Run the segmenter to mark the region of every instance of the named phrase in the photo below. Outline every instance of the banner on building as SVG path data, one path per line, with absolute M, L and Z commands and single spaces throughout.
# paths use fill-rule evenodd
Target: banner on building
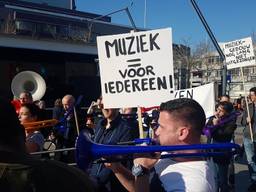
M 175 98 L 190 98 L 196 100 L 203 108 L 207 117 L 209 117 L 213 115 L 215 111 L 215 96 L 214 87 L 214 83 L 211 83 L 197 87 L 188 89 L 180 90 L 175 91 Z
M 243 67 L 255 65 L 255 56 L 254 54 L 252 41 L 251 37 L 246 38 L 229 42 L 223 43 L 221 43 L 225 56 L 226 60 L 227 69 L 231 69 L 241 67 Z
M 105 108 L 142 107 L 147 107 L 159 105 L 160 103 L 174 98 L 173 58 L 172 45 L 172 37 L 171 28 L 166 29 L 138 32 L 133 32 L 125 34 L 102 36 L 97 37 L 97 44 L 99 59 L 102 95 Z

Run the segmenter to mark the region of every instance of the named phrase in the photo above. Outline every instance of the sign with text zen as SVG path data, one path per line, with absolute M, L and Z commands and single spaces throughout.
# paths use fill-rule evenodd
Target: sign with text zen
M 214 83 L 210 83 L 205 85 L 204 85 L 193 88 L 180 90 L 176 90 L 175 93 L 175 98 L 190 98 L 196 100 L 203 108 L 207 118 L 213 115 L 215 111 L 215 96 L 214 87 Z
M 174 98 L 173 60 L 172 43 L 172 39 L 171 28 L 166 29 L 138 32 L 134 32 L 123 34 L 97 37 L 97 45 L 98 49 L 101 84 L 102 95 L 104 104 L 104 108 L 143 107 L 148 107 L 160 105 L 161 102 L 164 102 Z
M 254 54 L 252 41 L 251 37 L 246 38 L 229 42 L 223 43 L 221 45 L 223 48 L 226 60 L 227 69 L 231 69 L 236 68 L 250 66 L 255 65 L 255 58 Z

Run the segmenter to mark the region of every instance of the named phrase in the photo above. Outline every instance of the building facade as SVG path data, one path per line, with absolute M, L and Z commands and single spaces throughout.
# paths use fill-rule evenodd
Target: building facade
M 223 65 L 217 52 L 210 52 L 201 56 L 200 60 L 197 65 L 193 67 L 191 74 L 191 78 L 190 80 L 192 87 L 198 86 L 204 84 L 212 82 L 215 82 L 218 86 L 218 95 L 221 95 L 222 85 L 222 73 Z M 244 96 L 244 89 L 243 85 L 241 72 L 240 68 L 238 68 L 234 69 L 228 70 L 227 75 L 227 94 L 229 94 L 231 98 L 238 98 L 242 96 Z M 244 67 L 243 70 L 245 82 L 245 89 L 247 93 L 250 88 L 256 86 L 256 67 Z
M 0 49 L 1 53 L 0 62 L 0 81 L 1 93 L 8 98 L 12 98 L 11 85 L 12 80 L 19 72 L 27 70 L 37 72 L 45 79 L 47 87 L 46 93 L 43 99 L 48 101 L 47 105 L 52 106 L 55 99 L 61 97 L 65 94 L 70 93 L 76 96 L 81 94 L 84 95 L 85 105 L 88 105 L 92 100 L 97 98 L 100 94 L 100 80 L 98 72 L 97 56 L 96 37 L 99 35 L 104 35 L 124 33 L 130 32 L 133 28 L 125 26 L 118 25 L 111 23 L 111 18 L 95 14 L 82 12 L 71 9 L 72 6 L 68 8 L 58 7 L 57 1 L 37 1 L 0 0 Z M 73 1 L 66 1 L 67 6 Z M 51 2 L 55 2 L 55 4 L 48 4 Z
M 41 75 L 46 82 L 47 89 L 43 99 L 47 102 L 47 106 L 52 106 L 55 99 L 61 97 L 65 94 L 72 94 L 76 96 L 84 95 L 83 105 L 87 106 L 100 95 L 100 81 L 97 58 L 96 36 L 127 33 L 135 29 L 132 27 L 114 24 L 111 21 L 111 17 L 88 13 L 75 10 L 75 0 L 62 0 L 58 1 L 50 0 L 0 0 L 0 49 L 1 53 L 0 62 L 0 91 L 5 97 L 14 98 L 11 89 L 11 82 L 16 75 L 23 71 L 33 71 Z M 182 64 L 184 58 L 179 57 L 179 53 L 185 54 L 187 58 L 190 54 L 190 48 L 182 45 L 173 44 L 174 65 L 175 77 L 175 85 L 176 89 L 186 88 L 186 84 L 188 79 L 186 65 Z

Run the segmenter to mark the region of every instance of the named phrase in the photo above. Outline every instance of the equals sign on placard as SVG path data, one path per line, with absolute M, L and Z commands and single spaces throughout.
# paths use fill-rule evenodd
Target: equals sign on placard
M 126 61 L 129 63 L 133 63 L 134 64 L 129 64 L 128 67 L 139 67 L 141 65 L 140 61 L 141 63 L 141 59 L 131 59 Z

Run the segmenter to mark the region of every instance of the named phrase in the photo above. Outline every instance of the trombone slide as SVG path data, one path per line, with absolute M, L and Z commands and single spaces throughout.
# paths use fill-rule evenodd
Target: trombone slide
M 35 131 L 41 128 L 47 127 L 51 127 L 54 126 L 59 123 L 59 121 L 55 119 L 51 119 L 49 120 L 40 121 L 32 122 L 24 123 L 22 124 L 25 128 L 26 131 Z
M 79 136 L 76 143 L 76 157 L 77 163 L 79 167 L 85 170 L 92 161 L 102 157 L 116 156 L 119 155 L 127 155 L 137 153 L 142 153 L 165 152 L 170 152 L 177 151 L 192 150 L 196 149 L 201 150 L 224 149 L 233 154 L 240 152 L 240 146 L 236 144 L 232 143 L 226 143 L 204 144 L 183 145 L 163 146 L 156 145 L 152 146 L 139 146 L 109 145 L 97 144 L 91 141 L 89 137 L 85 131 L 82 131 Z M 203 157 L 202 152 L 198 153 L 176 153 L 180 156 Z M 170 156 L 160 157 L 163 158 L 170 158 Z M 175 153 L 171 155 L 176 155 Z

